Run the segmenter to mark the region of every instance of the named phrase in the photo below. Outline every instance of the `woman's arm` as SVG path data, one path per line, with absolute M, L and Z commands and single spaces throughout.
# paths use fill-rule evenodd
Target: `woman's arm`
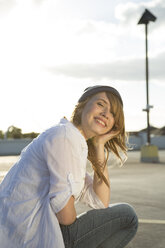
M 107 186 L 104 181 L 99 179 L 96 173 L 94 173 L 93 188 L 95 192 L 99 198 L 103 203 L 105 207 L 108 207 L 110 202 L 110 187 Z M 98 160 L 100 165 L 102 164 L 103 165 L 105 164 L 105 160 L 104 145 L 102 144 L 97 144 L 99 145 L 95 146 L 97 159 Z M 103 171 L 102 171 L 107 180 L 110 186 L 110 183 L 108 169 L 107 165 L 106 165 Z
M 102 172 L 109 184 L 109 187 L 106 185 L 104 181 L 99 179 L 96 173 L 94 171 L 94 175 L 93 188 L 95 192 L 99 198 L 103 203 L 105 207 L 108 207 L 110 202 L 110 183 L 108 169 L 107 163 L 105 166 L 105 161 L 106 161 L 105 157 L 104 146 L 108 140 L 109 140 L 116 136 L 119 132 L 117 131 L 111 131 L 103 135 L 97 136 L 95 136 L 92 140 L 93 146 L 94 148 L 95 160 L 97 160 L 101 167 Z
M 56 214 L 58 220 L 60 224 L 67 225 L 69 225 L 73 223 L 76 219 L 76 211 L 74 205 L 74 198 L 75 197 L 71 196 L 68 202 L 64 208 Z

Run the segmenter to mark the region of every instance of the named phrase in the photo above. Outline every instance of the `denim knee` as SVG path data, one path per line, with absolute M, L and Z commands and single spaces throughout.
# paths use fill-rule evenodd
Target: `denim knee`
M 123 203 L 121 207 L 122 207 L 122 212 L 124 217 L 125 214 L 127 221 L 127 225 L 128 229 L 129 227 L 134 229 L 136 232 L 138 228 L 138 218 L 136 213 L 133 207 L 130 205 L 126 203 Z
M 128 227 L 133 228 L 134 228 L 135 232 L 137 230 L 138 226 L 138 218 L 136 213 L 134 209 L 130 204 L 126 203 L 118 203 L 116 204 L 110 204 L 109 207 L 111 208 L 115 208 L 115 211 L 118 216 L 119 214 L 119 216 L 121 220 L 121 228 L 126 228 L 124 227 L 130 228 Z

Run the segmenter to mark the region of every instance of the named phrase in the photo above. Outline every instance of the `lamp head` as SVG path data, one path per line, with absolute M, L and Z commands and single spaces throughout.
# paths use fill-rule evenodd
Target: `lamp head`
M 151 21 L 155 22 L 156 18 L 157 19 L 151 12 L 146 9 L 145 10 L 145 11 L 139 21 L 138 24 L 148 24 L 150 20 Z

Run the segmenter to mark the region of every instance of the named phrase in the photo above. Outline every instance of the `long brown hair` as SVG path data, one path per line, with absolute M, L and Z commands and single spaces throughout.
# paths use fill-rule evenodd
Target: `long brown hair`
M 110 140 L 104 145 L 106 154 L 107 154 L 106 158 L 106 162 L 104 166 L 104 168 L 106 164 L 108 159 L 109 153 L 111 151 L 120 159 L 122 160 L 121 156 L 119 151 L 123 151 L 126 155 L 127 149 L 126 142 L 126 138 L 127 136 L 125 130 L 125 125 L 123 107 L 119 99 L 113 93 L 107 92 L 106 93 L 106 94 L 108 98 L 111 105 L 111 111 L 114 115 L 115 123 L 112 130 L 119 131 L 119 134 L 115 137 Z M 89 160 L 92 164 L 93 168 L 97 175 L 99 179 L 104 181 L 109 188 L 108 180 L 105 177 L 102 172 L 102 165 L 100 165 L 99 161 L 96 160 L 96 158 L 92 141 L 92 139 L 88 139 L 87 141 L 88 149 L 88 158 Z M 75 108 L 71 117 L 71 120 L 75 126 L 80 127 L 81 125 L 81 118 L 82 112 L 86 104 L 92 96 L 90 97 L 89 97 L 84 101 L 77 104 Z

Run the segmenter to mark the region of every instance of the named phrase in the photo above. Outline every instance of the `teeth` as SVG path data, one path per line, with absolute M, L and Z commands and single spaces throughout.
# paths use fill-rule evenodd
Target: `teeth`
M 105 126 L 105 123 L 102 121 L 98 119 L 96 120 L 101 124 Z

